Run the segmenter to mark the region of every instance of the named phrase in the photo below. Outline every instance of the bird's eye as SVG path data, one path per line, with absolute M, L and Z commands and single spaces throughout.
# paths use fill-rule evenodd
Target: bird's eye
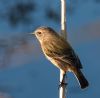
M 41 34 L 41 32 L 38 32 L 38 34 Z

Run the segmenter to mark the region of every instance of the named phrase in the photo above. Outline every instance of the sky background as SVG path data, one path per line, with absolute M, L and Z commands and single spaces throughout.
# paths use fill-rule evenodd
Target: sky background
M 42 26 L 49 26 L 56 30 L 58 32 L 60 32 L 60 0 L 5 0 L 0 0 L 0 98 L 52 98 L 58 98 L 59 96 L 58 88 L 59 82 L 59 70 L 50 63 L 43 55 L 38 42 L 35 38 L 29 35 L 29 33 L 34 31 L 37 27 Z M 84 73 L 90 84 L 90 85 L 87 89 L 83 90 L 81 90 L 73 74 L 72 73 L 68 73 L 68 87 L 67 96 L 70 98 L 89 98 L 93 97 L 98 98 L 100 97 L 99 89 L 100 85 L 100 80 L 99 76 L 100 72 L 100 37 L 100 0 L 67 0 L 67 22 L 68 40 L 71 44 L 75 51 L 79 56 L 83 66 L 82 72 Z

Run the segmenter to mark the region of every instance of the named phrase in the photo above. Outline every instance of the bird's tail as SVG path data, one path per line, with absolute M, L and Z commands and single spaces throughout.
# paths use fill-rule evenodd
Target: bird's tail
M 73 72 L 78 80 L 81 87 L 83 89 L 87 87 L 88 87 L 89 83 L 88 82 L 83 74 L 79 68 L 78 70 L 74 70 Z

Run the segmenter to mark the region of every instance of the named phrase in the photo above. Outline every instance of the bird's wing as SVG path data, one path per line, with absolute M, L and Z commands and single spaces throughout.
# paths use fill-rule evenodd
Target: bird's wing
M 78 56 L 77 56 L 72 48 L 66 48 L 58 49 L 58 51 L 53 50 L 55 49 L 51 50 L 48 48 L 48 52 L 45 52 L 47 56 L 48 56 L 59 61 L 61 61 L 70 65 L 75 66 L 78 68 L 82 68 L 82 65 L 80 61 Z
M 78 68 L 82 68 L 82 65 L 79 58 L 75 53 L 73 49 L 67 49 L 63 51 L 66 51 L 62 53 L 64 54 L 58 56 L 60 57 L 57 57 L 68 64 L 75 66 Z

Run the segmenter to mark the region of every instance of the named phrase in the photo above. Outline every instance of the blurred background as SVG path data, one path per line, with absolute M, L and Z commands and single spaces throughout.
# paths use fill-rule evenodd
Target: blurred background
M 39 98 L 49 98 L 53 97 L 58 98 L 59 94 L 58 92 L 59 78 L 59 70 L 52 65 L 49 61 L 47 61 L 42 53 L 38 42 L 34 36 L 30 36 L 29 33 L 33 32 L 37 27 L 42 26 L 48 26 L 53 27 L 56 31 L 60 32 L 60 0 L 0 0 L 0 98 L 30 98 L 34 97 Z M 87 78 L 90 84 L 89 88 L 82 90 L 80 89 L 78 84 L 73 74 L 72 73 L 68 73 L 68 89 L 67 96 L 71 98 L 88 98 L 92 97 L 99 98 L 100 94 L 99 90 L 100 84 L 100 80 L 99 76 L 100 72 L 100 21 L 100 0 L 67 0 L 67 23 L 68 39 L 71 44 L 80 58 L 84 69 L 82 70 Z

